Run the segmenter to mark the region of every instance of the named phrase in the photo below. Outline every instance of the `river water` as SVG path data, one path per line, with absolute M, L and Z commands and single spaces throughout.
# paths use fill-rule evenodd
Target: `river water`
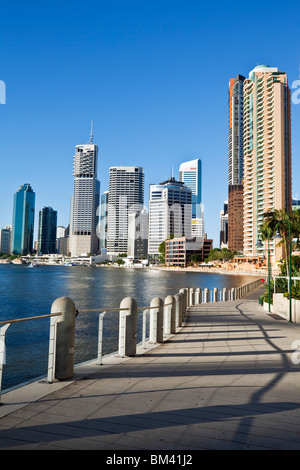
M 52 304 L 57 297 L 67 296 L 73 300 L 78 310 L 109 308 L 119 307 L 121 300 L 126 297 L 134 297 L 139 307 L 148 306 L 154 297 L 164 298 L 168 295 L 175 295 L 183 287 L 217 288 L 219 289 L 235 287 L 254 280 L 253 276 L 241 275 L 228 275 L 209 273 L 166 271 L 138 268 L 117 268 L 109 267 L 101 268 L 81 266 L 43 266 L 32 268 L 22 265 L 0 265 L 0 321 L 50 314 Z M 49 340 L 49 318 L 11 324 L 6 333 L 5 346 L 5 362 L 2 381 L 2 391 L 47 375 Z M 75 354 L 75 364 L 94 359 L 97 355 L 98 323 L 99 313 L 80 313 L 76 319 Z M 104 324 L 103 355 L 118 351 L 118 330 L 119 312 L 110 312 L 105 315 Z

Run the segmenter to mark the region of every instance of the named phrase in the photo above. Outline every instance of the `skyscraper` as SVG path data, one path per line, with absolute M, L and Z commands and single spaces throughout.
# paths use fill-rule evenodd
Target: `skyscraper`
M 84 254 L 95 253 L 99 252 L 99 245 L 96 231 L 98 220 L 98 213 L 100 193 L 100 183 L 97 177 L 98 151 L 98 146 L 93 143 L 93 133 L 87 145 L 77 145 L 74 160 L 73 170 L 74 180 L 74 193 L 71 202 L 70 233 L 69 242 L 69 249 L 71 256 L 79 256 Z
M 191 189 L 192 193 L 192 227 L 191 232 L 192 236 L 200 237 L 204 237 L 204 217 L 202 205 L 202 163 L 200 159 L 195 159 L 181 164 L 179 170 L 179 181 L 182 181 L 187 187 Z
M 57 221 L 57 211 L 55 211 L 50 207 L 45 207 L 39 211 L 38 241 L 38 252 L 42 254 L 52 254 L 56 253 L 56 243 Z
M 14 195 L 12 228 L 11 249 L 12 253 L 17 254 L 25 254 L 32 253 L 33 249 L 34 220 L 35 210 L 35 194 L 30 184 L 23 184 Z
M 279 71 L 278 68 L 261 65 L 254 68 L 250 73 L 249 78 L 244 81 L 244 255 L 251 255 L 264 254 L 263 248 L 259 252 L 256 245 L 259 235 L 259 230 L 263 220 L 263 214 L 274 209 L 282 209 L 291 210 L 291 144 L 290 91 L 286 73 Z M 274 243 L 271 239 L 270 247 L 271 255 L 275 253 L 276 259 L 280 259 L 282 255 L 281 249 L 276 248 L 276 254 L 274 247 Z
M 140 167 L 130 166 L 115 166 L 110 168 L 109 173 L 108 215 L 107 242 L 107 251 L 111 253 L 127 253 L 128 247 L 128 215 L 134 212 L 143 210 L 144 198 L 144 169 Z
M 237 75 L 236 79 L 230 79 L 229 86 L 229 120 L 228 143 L 228 248 L 233 251 L 243 251 L 243 183 L 244 165 L 243 142 L 243 90 L 245 77 L 241 75 Z
M 0 229 L 0 252 L 5 253 L 10 253 L 11 241 L 11 228 L 10 226 L 6 226 L 6 228 Z
M 101 196 L 101 208 L 100 212 L 99 229 L 99 246 L 100 252 L 102 252 L 107 249 L 107 242 L 108 214 L 108 191 L 105 191 Z
M 150 185 L 149 212 L 149 229 L 148 252 L 151 257 L 155 257 L 159 256 L 159 245 L 164 241 L 171 236 L 178 237 L 191 237 L 192 207 L 192 190 L 182 182 L 177 181 L 172 177 L 167 180 L 157 185 Z

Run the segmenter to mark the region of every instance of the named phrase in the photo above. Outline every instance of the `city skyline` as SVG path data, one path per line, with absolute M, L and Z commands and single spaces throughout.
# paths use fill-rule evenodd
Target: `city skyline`
M 101 182 L 101 193 L 108 189 L 109 167 L 115 165 L 142 166 L 145 170 L 145 201 L 149 200 L 149 186 L 169 177 L 173 172 L 177 177 L 180 163 L 198 158 L 202 160 L 205 230 L 217 247 L 219 239 L 219 211 L 227 197 L 228 99 L 228 81 L 239 74 L 246 76 L 259 63 L 277 67 L 287 73 L 290 85 L 299 79 L 299 63 L 294 55 L 298 31 L 297 16 L 300 6 L 292 0 L 283 21 L 279 2 L 264 2 L 252 10 L 245 19 L 246 5 L 229 9 L 219 1 L 214 8 L 199 2 L 163 2 L 129 2 L 125 5 L 117 1 L 114 7 L 103 2 L 72 3 L 72 10 L 63 3 L 53 2 L 51 11 L 41 4 L 37 10 L 32 2 L 26 6 L 17 1 L 14 6 L 7 4 L 2 7 L 4 23 L 0 33 L 0 79 L 6 83 L 6 105 L 0 105 L 0 134 L 2 158 L 2 185 L 0 193 L 0 228 L 12 223 L 13 195 L 15 188 L 27 181 L 35 188 L 37 196 L 36 205 L 38 209 L 50 205 L 58 210 L 58 225 L 68 225 L 73 182 L 71 173 L 74 143 L 86 141 L 91 120 L 94 120 L 94 132 L 99 150 L 99 178 Z M 300 174 L 298 129 L 300 124 L 299 105 L 292 103 L 292 138 L 293 198 L 299 198 L 300 186 L 295 177 Z M 272 43 L 253 36 L 247 40 L 252 29 L 261 28 L 266 23 L 269 30 L 280 28 L 284 41 Z M 79 31 L 73 25 L 78 21 L 87 21 L 92 10 L 96 21 L 86 29 Z M 243 39 L 232 48 L 233 40 L 244 35 Z M 93 73 L 83 73 L 93 63 Z M 210 71 L 213 78 L 209 82 L 206 77 Z M 74 73 L 75 68 L 82 73 Z

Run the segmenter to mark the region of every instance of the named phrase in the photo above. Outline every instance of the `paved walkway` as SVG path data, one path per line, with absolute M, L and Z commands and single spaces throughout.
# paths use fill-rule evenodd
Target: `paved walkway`
M 2 400 L 4 404 L 0 409 L 0 449 L 104 449 L 108 451 L 138 451 L 146 449 L 160 451 L 174 451 L 204 449 L 300 449 L 300 364 L 294 364 L 292 360 L 295 349 L 294 341 L 300 341 L 300 327 L 264 311 L 257 301 L 262 289 L 258 289 L 245 299 L 223 303 L 202 304 L 191 308 L 186 325 L 177 334 L 161 345 L 133 358 L 118 361 L 113 365 L 95 366 L 77 371 L 77 380 L 62 384 L 38 384 L 44 388 L 44 397 L 26 405 L 25 390 L 4 394 Z

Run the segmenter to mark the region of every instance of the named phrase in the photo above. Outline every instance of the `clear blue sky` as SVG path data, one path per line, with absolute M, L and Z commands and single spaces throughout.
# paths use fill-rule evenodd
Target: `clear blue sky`
M 253 1 L 207 2 L 188 0 L 147 0 L 23 1 L 1 2 L 0 51 L 0 79 L 6 83 L 6 105 L 0 105 L 0 142 L 1 164 L 0 205 L 0 228 L 12 222 L 13 193 L 24 183 L 30 183 L 36 193 L 36 221 L 39 209 L 49 205 L 58 211 L 58 225 L 69 224 L 70 200 L 73 190 L 72 166 L 75 146 L 89 142 L 90 122 L 94 120 L 94 141 L 99 147 L 99 176 L 102 192 L 108 189 L 108 169 L 114 165 L 139 165 L 145 167 L 145 204 L 148 208 L 148 185 L 161 182 L 173 173 L 177 178 L 180 162 L 201 157 L 203 169 L 203 200 L 205 211 L 205 227 L 208 237 L 219 243 L 219 213 L 227 196 L 228 85 L 230 78 L 240 74 L 247 76 L 258 63 L 277 67 L 288 74 L 290 84 L 299 78 L 300 1 Z M 292 107 L 293 197 L 300 196 L 299 129 L 300 104 Z

